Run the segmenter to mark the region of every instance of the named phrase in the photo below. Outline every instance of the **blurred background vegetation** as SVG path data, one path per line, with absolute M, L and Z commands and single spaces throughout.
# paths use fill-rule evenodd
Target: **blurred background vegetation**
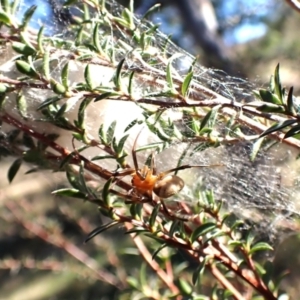
M 100 217 L 93 206 L 70 200 L 63 199 L 50 195 L 51 191 L 64 186 L 62 175 L 45 173 L 22 175 L 28 169 L 24 169 L 17 176 L 12 184 L 8 185 L 7 170 L 12 162 L 4 158 L 0 162 L 0 226 L 1 230 L 0 247 L 0 299 L 12 300 L 57 299 L 131 299 L 126 290 L 128 277 L 137 278 L 141 277 L 140 268 L 142 261 L 130 239 L 124 236 L 122 228 L 115 228 L 98 236 L 88 244 L 83 243 L 88 233 L 99 225 Z M 161 1 L 137 0 L 135 4 L 137 13 L 142 16 L 149 7 L 157 3 L 162 3 L 161 9 L 151 16 L 153 22 L 162 24 L 160 29 L 167 34 L 171 34 L 173 41 L 189 52 L 198 56 L 199 63 L 209 67 L 219 68 L 234 76 L 246 78 L 259 87 L 267 83 L 277 63 L 281 63 L 281 76 L 284 86 L 294 86 L 296 96 L 300 91 L 300 69 L 299 64 L 300 42 L 299 38 L 300 14 L 284 1 L 258 1 L 219 0 L 211 1 L 193 0 Z M 290 273 L 283 282 L 292 299 L 299 299 L 300 258 L 298 249 L 300 242 L 297 235 L 289 236 L 282 235 L 281 245 L 277 249 L 275 260 L 278 273 L 286 271 Z M 61 13 L 62 2 L 54 0 L 26 1 L 21 6 L 24 10 L 35 3 L 39 6 L 40 11 L 36 21 L 52 26 L 53 33 L 58 32 L 65 26 Z M 149 287 L 156 284 L 154 275 L 148 270 L 147 279 Z M 180 254 L 173 255 L 171 260 L 181 261 Z M 10 199 L 18 199 L 18 206 L 14 205 Z M 120 1 L 124 6 L 128 5 L 128 1 Z M 190 271 L 186 268 L 181 277 Z

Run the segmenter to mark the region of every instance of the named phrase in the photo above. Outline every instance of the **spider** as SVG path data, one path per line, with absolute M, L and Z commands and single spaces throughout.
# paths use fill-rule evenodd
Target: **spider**
M 162 199 L 166 199 L 180 192 L 183 188 L 185 184 L 184 180 L 179 176 L 170 174 L 170 173 L 186 169 L 193 168 L 211 167 L 222 166 L 221 164 L 207 165 L 184 165 L 174 168 L 168 170 L 160 173 L 158 173 L 155 167 L 154 154 L 152 154 L 150 167 L 146 165 L 139 169 L 136 153 L 136 146 L 138 138 L 142 130 L 138 134 L 133 145 L 132 153 L 134 168 L 129 168 L 121 172 L 117 172 L 112 175 L 116 177 L 131 175 L 132 177 L 131 183 L 133 188 L 134 195 L 139 196 L 143 196 L 149 199 L 153 199 L 154 195 Z

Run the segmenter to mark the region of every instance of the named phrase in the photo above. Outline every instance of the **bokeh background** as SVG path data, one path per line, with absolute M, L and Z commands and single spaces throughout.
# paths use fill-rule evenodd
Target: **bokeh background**
M 10 159 L 2 158 L 0 165 L 0 299 L 13 300 L 64 299 L 129 299 L 125 291 L 120 295 L 118 287 L 123 289 L 129 276 L 138 276 L 142 261 L 129 238 L 123 234 L 123 228 L 113 229 L 97 237 L 87 245 L 83 243 L 87 234 L 102 221 L 93 206 L 72 199 L 66 200 L 51 195 L 51 190 L 66 186 L 64 177 L 59 173 L 37 173 L 22 175 L 31 167 L 24 165 L 12 184 L 8 184 L 7 171 L 11 163 Z M 135 7 L 138 15 L 142 15 L 154 4 L 161 3 L 161 7 L 150 16 L 153 23 L 160 23 L 160 30 L 171 37 L 174 42 L 187 51 L 198 57 L 198 62 L 206 66 L 223 70 L 232 76 L 245 78 L 259 88 L 267 84 L 276 65 L 280 62 L 283 85 L 294 86 L 296 95 L 300 93 L 300 42 L 299 37 L 300 13 L 284 1 L 193 0 L 162 1 L 136 0 Z M 289 274 L 283 282 L 283 287 L 287 289 L 292 299 L 299 299 L 300 258 L 299 251 L 300 242 L 296 230 L 291 234 L 282 234 L 276 246 L 275 260 L 277 273 L 285 271 Z M 20 3 L 20 16 L 30 5 L 39 5 L 31 26 L 37 28 L 42 24 L 46 25 L 47 33 L 51 35 L 63 32 L 65 24 L 64 14 L 73 13 L 62 10 L 63 2 L 54 0 L 27 0 Z M 155 280 L 150 271 L 148 281 Z M 180 260 L 180 255 L 174 255 L 174 260 Z M 124 6 L 128 5 L 128 1 L 120 1 Z

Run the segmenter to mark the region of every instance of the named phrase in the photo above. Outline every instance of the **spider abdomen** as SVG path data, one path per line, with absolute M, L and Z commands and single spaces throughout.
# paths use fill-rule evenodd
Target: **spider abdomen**
M 184 186 L 184 181 L 179 177 L 175 175 L 167 175 L 161 179 L 156 182 L 153 191 L 158 197 L 163 198 L 168 198 L 176 194 L 181 191 Z

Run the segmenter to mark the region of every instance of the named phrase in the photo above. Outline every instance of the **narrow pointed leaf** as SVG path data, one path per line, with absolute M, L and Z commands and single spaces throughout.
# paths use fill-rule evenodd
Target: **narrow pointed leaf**
M 191 241 L 192 243 L 198 239 L 199 237 L 204 235 L 208 233 L 216 228 L 216 224 L 211 222 L 209 222 L 200 226 L 194 230 L 191 236 Z
M 207 127 L 209 128 L 213 127 L 216 121 L 217 113 L 221 106 L 219 105 L 216 106 L 210 110 L 202 120 L 200 126 L 200 132 L 203 128 Z
M 117 96 L 120 96 L 120 93 L 113 91 L 111 92 L 105 92 L 101 94 L 94 99 L 94 102 L 97 102 L 102 100 L 105 99 Z
M 157 4 L 156 4 L 149 8 L 146 12 L 142 17 L 141 20 L 146 19 L 147 19 L 149 15 L 153 13 L 154 11 L 159 10 L 157 9 L 161 7 L 161 4 L 159 3 Z
M 159 212 L 161 205 L 159 202 L 154 208 L 152 212 L 149 220 L 149 224 L 151 228 L 153 228 L 155 224 L 157 216 Z
M 68 85 L 69 73 L 69 62 L 67 62 L 62 69 L 61 74 L 61 81 L 63 85 L 66 89 L 68 89 Z
M 102 198 L 105 204 L 109 207 L 110 205 L 110 200 L 109 193 L 110 187 L 112 183 L 114 178 L 113 177 L 109 179 L 105 184 L 102 191 Z
M 20 167 L 22 163 L 22 159 L 20 158 L 18 159 L 16 159 L 10 167 L 8 171 L 8 179 L 10 183 L 12 182 Z
M 23 29 L 27 26 L 34 13 L 37 8 L 37 7 L 38 6 L 34 5 L 27 9 L 27 10 L 24 14 L 22 22 L 22 25 L 20 25 L 24 28 Z
M 90 66 L 90 64 L 87 64 L 86 69 L 85 67 L 84 75 L 87 86 L 89 90 L 93 90 L 95 87 L 92 77 Z
M 111 144 L 112 141 L 115 133 L 116 125 L 117 124 L 116 121 L 113 121 L 109 127 L 106 134 L 107 138 L 107 143 L 110 144 Z
M 17 100 L 17 108 L 19 113 L 23 118 L 27 118 L 27 102 L 25 96 L 23 94 L 19 94 L 17 97 L 16 102 Z
M 88 199 L 86 194 L 76 189 L 66 188 L 62 189 L 60 189 L 52 192 L 52 194 L 68 197 L 70 197 L 82 199 Z
M 50 60 L 50 53 L 49 49 L 46 49 L 45 53 L 44 51 L 43 62 L 43 73 L 46 79 L 49 80 L 50 80 L 51 77 L 50 72 L 50 64 L 49 66 Z
M 297 120 L 293 119 L 291 120 L 287 120 L 282 122 L 276 123 L 269 128 L 260 135 L 260 138 L 265 136 L 269 134 L 280 130 L 297 122 Z
M 250 255 L 256 252 L 261 251 L 270 251 L 274 250 L 270 245 L 264 242 L 260 242 L 256 244 L 251 248 L 250 252 L 249 250 L 249 255 Z
M 276 93 L 278 97 L 281 102 L 281 104 L 283 104 L 283 100 L 282 87 L 280 79 L 279 70 L 280 66 L 279 63 L 276 67 L 274 75 L 275 90 L 275 94 Z
M 99 23 L 97 23 L 94 28 L 93 35 L 93 42 L 94 46 L 96 49 L 98 53 L 102 54 L 103 51 L 102 50 L 100 42 L 100 38 Z
M 253 161 L 254 161 L 261 147 L 264 140 L 264 138 L 260 138 L 258 139 L 254 142 L 252 146 L 252 150 L 250 156 L 250 160 Z
M 287 109 L 289 113 L 293 115 L 295 114 L 295 110 L 293 100 L 293 88 L 292 86 L 289 90 L 287 98 Z
M 126 141 L 129 136 L 129 134 L 128 134 L 124 136 L 123 136 L 119 142 L 116 149 L 113 150 L 115 150 L 117 154 L 122 153 L 124 146 L 124 145 Z
M 284 139 L 288 138 L 300 133 L 300 124 L 297 125 L 293 127 L 287 132 L 286 133 L 284 137 Z
M 16 63 L 16 67 L 20 73 L 27 75 L 30 77 L 36 77 L 37 75 L 36 71 L 26 62 L 21 60 L 17 60 Z
M 163 244 L 157 249 L 156 249 L 152 255 L 152 260 L 154 260 L 160 251 L 168 246 L 165 242 L 164 244 Z
M 260 97 L 264 102 L 267 102 L 272 103 L 278 105 L 282 105 L 282 103 L 281 101 L 276 94 L 272 94 L 270 91 L 263 89 L 262 89 L 259 91 Z
M 114 79 L 114 83 L 116 87 L 117 90 L 120 90 L 121 88 L 121 74 L 123 73 L 121 73 L 123 65 L 125 61 L 125 58 L 121 60 L 118 65 L 116 69 L 116 71 Z
M 183 84 L 182 82 L 181 92 L 183 97 L 186 97 L 188 93 L 189 88 L 194 74 L 192 71 L 188 73 L 184 79 Z
M 264 104 L 257 107 L 256 108 L 258 111 L 272 113 L 284 113 L 285 111 L 285 110 L 284 106 L 280 105 L 277 105 L 270 103 L 266 104 Z
M 38 36 L 38 40 L 37 38 L 38 45 L 38 49 L 40 52 L 40 53 L 44 54 L 43 38 L 44 26 L 43 26 L 39 29 Z
M 85 241 L 85 243 L 86 243 L 94 237 L 99 234 L 117 225 L 118 223 L 118 221 L 113 221 L 111 222 L 110 222 L 101 226 L 100 226 L 95 229 L 90 233 L 88 235 Z

